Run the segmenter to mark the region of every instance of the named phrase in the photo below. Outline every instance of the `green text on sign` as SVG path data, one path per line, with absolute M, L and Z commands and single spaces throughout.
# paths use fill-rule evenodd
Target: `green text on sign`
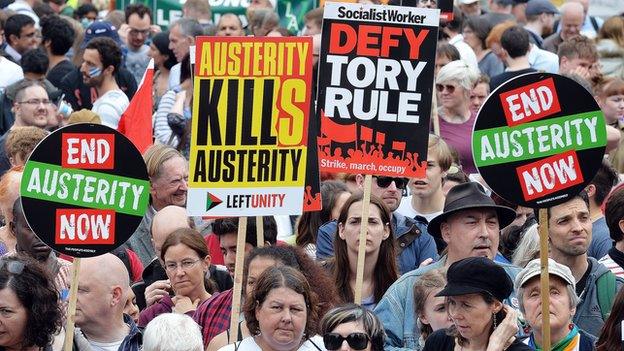
M 606 146 L 606 127 L 603 113 L 598 111 L 583 113 L 551 119 L 541 120 L 512 127 L 501 127 L 475 131 L 473 137 L 474 163 L 479 167 L 508 163 L 544 157 L 561 153 L 571 149 L 582 150 Z
M 69 169 L 56 165 L 32 161 L 28 161 L 24 170 L 24 179 L 21 184 L 20 196 L 95 209 L 110 209 L 120 213 L 137 216 L 143 216 L 149 203 L 149 181 L 78 169 Z

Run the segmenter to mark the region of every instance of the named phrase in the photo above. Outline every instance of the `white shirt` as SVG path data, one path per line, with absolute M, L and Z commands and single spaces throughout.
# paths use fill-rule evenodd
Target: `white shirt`
M 124 92 L 120 90 L 112 90 L 99 97 L 93 104 L 92 111 L 100 116 L 102 124 L 110 127 L 114 129 L 117 129 L 122 113 L 126 110 L 129 104 L 128 98 Z
M 24 79 L 22 67 L 6 58 L 0 56 L 0 92 L 3 92 L 7 86 L 11 85 L 18 81 Z
M 35 28 L 39 29 L 39 18 L 34 11 L 30 5 L 26 2 L 22 0 L 16 0 L 15 2 L 8 5 L 7 8 L 13 11 L 18 14 L 23 14 L 28 16 L 32 18 L 35 22 Z
M 448 43 L 454 46 L 459 51 L 461 60 L 462 60 L 477 72 L 480 72 L 478 67 L 478 63 L 476 55 L 473 50 L 468 44 L 464 42 L 462 34 L 458 34 L 448 41 Z
M 230 344 L 223 347 L 217 351 L 232 351 L 236 350 L 245 351 L 262 351 L 255 341 L 254 337 L 248 337 L 237 343 L 239 344 L 236 348 L 234 344 Z M 311 338 L 307 340 L 299 347 L 298 351 L 319 351 L 319 349 L 322 351 L 326 351 L 323 341 L 322 336 L 316 335 Z
M 170 69 L 170 73 L 168 83 L 168 90 L 172 90 L 180 85 L 181 73 L 181 63 L 177 63 Z
M 546 50 L 541 49 L 534 44 L 530 44 L 530 49 L 528 55 L 528 60 L 531 68 L 535 69 L 539 71 L 544 71 L 548 73 L 558 73 L 559 69 L 559 59 L 557 55 L 553 53 Z
M 413 195 L 409 195 L 402 200 L 399 206 L 396 211 L 400 214 L 407 217 L 413 218 L 418 215 L 423 217 L 430 221 L 444 211 L 439 211 L 431 213 L 425 214 L 417 212 L 412 206 L 411 202 Z

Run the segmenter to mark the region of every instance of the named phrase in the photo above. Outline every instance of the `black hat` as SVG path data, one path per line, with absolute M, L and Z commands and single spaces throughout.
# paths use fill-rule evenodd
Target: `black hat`
M 469 257 L 453 263 L 448 269 L 447 274 L 447 284 L 443 290 L 439 292 L 436 296 L 454 296 L 478 293 L 486 293 L 501 301 L 509 297 L 513 290 L 513 283 L 511 279 L 503 268 L 489 259 L 484 257 Z
M 430 221 L 428 225 L 428 231 L 431 235 L 440 236 L 440 225 L 446 218 L 452 214 L 462 210 L 475 209 L 492 209 L 496 211 L 498 217 L 499 225 L 501 229 L 509 225 L 515 218 L 516 214 L 514 210 L 508 207 L 497 205 L 490 197 L 486 195 L 481 185 L 475 182 L 469 182 L 456 185 L 450 189 L 446 197 L 443 213 L 437 216 Z

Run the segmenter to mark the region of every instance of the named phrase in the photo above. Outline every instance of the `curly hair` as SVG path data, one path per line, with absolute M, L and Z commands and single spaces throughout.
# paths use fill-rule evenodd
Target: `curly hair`
M 45 138 L 49 133 L 48 131 L 34 126 L 25 126 L 21 127 L 13 127 L 8 133 L 5 144 L 6 152 L 9 157 L 13 157 L 18 156 L 25 162 L 39 142 Z
M 99 54 L 103 69 L 104 70 L 110 66 L 114 67 L 112 73 L 116 73 L 121 65 L 122 58 L 122 54 L 121 49 L 117 43 L 112 39 L 108 37 L 96 37 L 90 41 L 84 49 L 89 49 L 96 50 Z
M 72 26 L 67 20 L 56 15 L 52 15 L 41 20 L 41 26 L 42 42 L 44 43 L 48 41 L 50 42 L 50 49 L 53 55 L 65 55 L 73 45 L 76 35 Z
M 13 291 L 22 305 L 27 310 L 27 321 L 24 332 L 24 338 L 22 343 L 24 347 L 44 347 L 52 343 L 53 337 L 61 328 L 63 313 L 59 305 L 59 294 L 51 278 L 39 263 L 28 257 L 18 255 L 16 256 L 4 257 L 0 259 L 0 290 L 9 289 Z M 11 265 L 23 266 L 22 272 L 12 273 Z
M 310 336 L 317 334 L 318 330 L 318 316 L 317 299 L 316 294 L 312 291 L 308 282 L 304 275 L 298 270 L 292 267 L 286 266 L 275 266 L 269 268 L 262 273 L 258 279 L 254 289 L 245 300 L 243 308 L 244 316 L 249 330 L 252 335 L 260 335 L 260 322 L 256 317 L 256 308 L 262 305 L 271 291 L 283 287 L 288 288 L 303 296 L 307 310 L 304 334 Z

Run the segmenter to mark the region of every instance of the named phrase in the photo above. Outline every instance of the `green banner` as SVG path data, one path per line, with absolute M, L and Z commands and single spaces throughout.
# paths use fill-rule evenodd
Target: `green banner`
M 148 181 L 86 170 L 62 168 L 61 166 L 33 161 L 26 162 L 20 189 L 21 196 L 60 203 L 96 209 L 111 209 L 117 212 L 135 216 L 143 216 L 149 201 L 149 193 L 150 185 Z
M 550 119 L 546 119 L 511 127 L 500 127 L 475 131 L 473 138 L 473 153 L 475 164 L 480 167 L 545 157 L 573 149 L 577 151 L 599 147 L 604 147 L 606 143 L 606 128 L 603 114 L 600 110 Z

